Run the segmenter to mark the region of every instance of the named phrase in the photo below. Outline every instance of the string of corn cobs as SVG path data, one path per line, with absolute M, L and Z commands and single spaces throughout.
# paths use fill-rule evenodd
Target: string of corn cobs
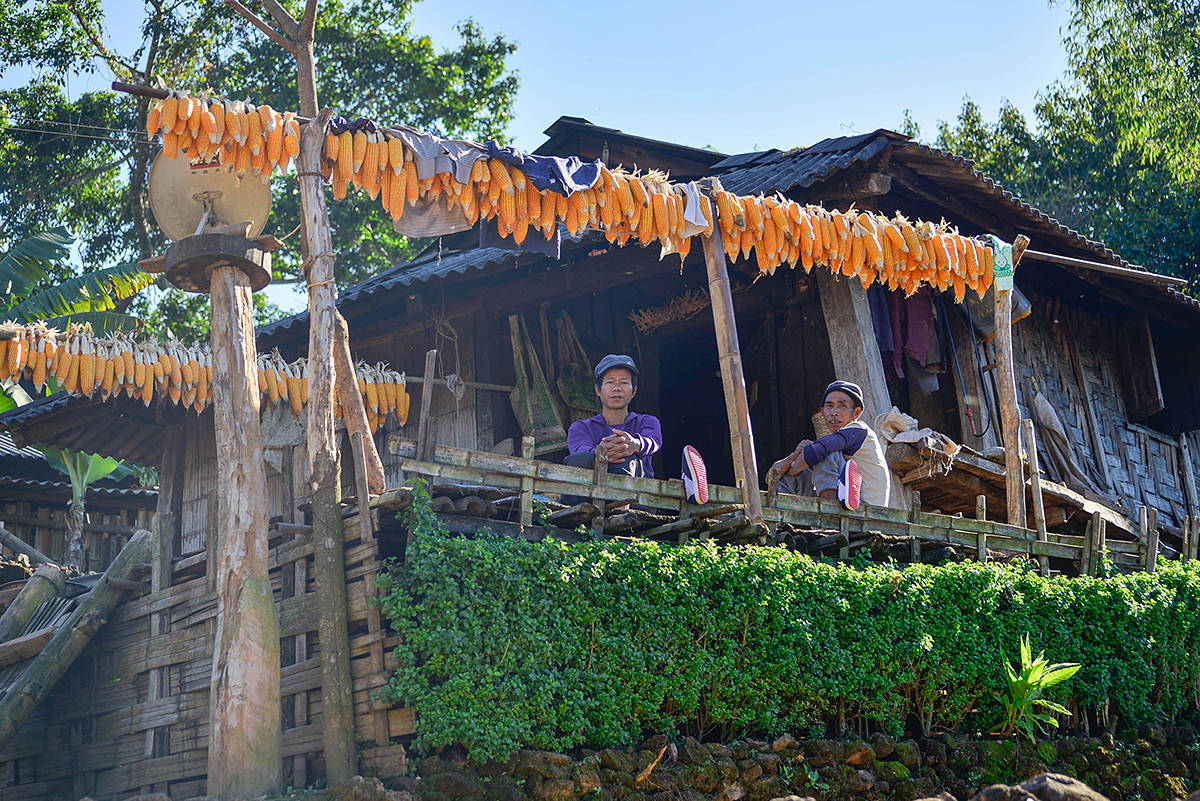
M 599 181 L 591 188 L 566 195 L 534 188 L 521 170 L 494 158 L 475 161 L 467 183 L 460 183 L 450 171 L 419 180 L 413 150 L 384 128 L 326 135 L 321 168 L 337 199 L 343 199 L 352 185 L 366 192 L 398 221 L 417 200 L 433 198 L 461 210 L 471 224 L 482 218 L 496 223 L 499 233 L 521 244 L 533 230 L 549 238 L 561 223 L 573 237 L 586 229 L 600 230 L 613 245 L 662 243 L 664 251 L 688 255 L 695 232 L 710 235 L 717 224 L 729 259 L 748 258 L 753 250 L 760 272 L 771 274 L 782 264 L 810 271 L 815 264 L 861 282 L 864 288 L 878 281 L 891 289 L 914 293 L 921 284 L 952 291 L 960 303 L 969 289 L 982 296 L 992 284 L 992 253 L 989 248 L 943 223 L 915 222 L 865 211 L 833 211 L 775 196 L 740 196 L 720 190 L 713 197 L 698 196 L 705 225 L 700 231 L 685 222 L 686 189 L 660 172 L 639 173 L 602 167 Z M 200 159 L 216 153 L 240 175 L 253 173 L 268 181 L 276 168 L 284 172 L 299 150 L 299 124 L 292 112 L 279 113 L 270 107 L 174 92 L 149 110 L 147 133 L 162 135 L 165 155 Z
M 156 397 L 201 412 L 212 403 L 213 371 L 211 353 L 206 345 L 186 346 L 177 342 L 140 341 L 123 332 L 97 337 L 88 325 L 74 325 L 62 333 L 40 322 L 27 325 L 3 323 L 3 329 L 14 337 L 0 340 L 0 380 L 26 378 L 40 394 L 51 377 L 60 389 L 72 394 L 106 399 L 124 395 L 140 399 L 148 406 Z M 410 400 L 404 375 L 381 364 L 373 365 L 357 364 L 356 376 L 372 432 L 376 431 L 390 415 L 402 425 L 407 421 Z M 257 379 L 262 401 L 268 405 L 288 404 L 297 417 L 308 399 L 307 359 L 287 363 L 277 351 L 257 357 Z M 335 413 L 341 417 L 340 405 L 335 402 Z

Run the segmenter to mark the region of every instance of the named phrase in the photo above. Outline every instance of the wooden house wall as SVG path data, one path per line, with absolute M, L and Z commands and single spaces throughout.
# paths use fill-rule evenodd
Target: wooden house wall
M 147 792 L 163 792 L 175 798 L 203 795 L 207 760 L 209 695 L 216 603 L 205 549 L 187 556 L 174 553 L 170 580 L 149 594 L 122 604 L 0 756 L 0 797 L 8 801 L 72 801 L 85 795 L 104 801 Z M 275 535 L 270 552 L 270 576 L 280 620 L 284 785 L 304 787 L 322 778 L 321 675 L 311 536 Z M 355 724 L 363 770 L 381 776 L 402 774 L 406 766 L 403 748 L 389 743 L 414 731 L 412 713 L 373 698 L 395 669 L 389 657 L 396 640 L 385 636 L 377 609 L 369 604 L 379 563 L 378 540 L 362 541 L 354 518 L 347 522 L 346 577 Z M 191 516 L 191 541 L 199 541 L 198 516 Z M 282 502 L 292 494 L 276 481 L 277 496 Z M 200 486 L 201 470 L 193 478 L 184 485 Z M 188 463 L 207 472 L 206 459 Z M 295 508 L 282 510 L 285 515 L 298 520 Z
M 1017 364 L 1018 398 L 1023 418 L 1032 416 L 1032 381 L 1053 405 L 1070 437 L 1077 464 L 1090 475 L 1103 494 L 1117 497 L 1127 513 L 1135 514 L 1141 505 L 1157 509 L 1160 524 L 1173 528 L 1181 526 L 1188 509 L 1177 438 L 1130 421 L 1122 388 L 1123 378 L 1110 319 L 1078 306 L 1071 306 L 1031 290 L 1032 314 L 1014 326 L 1014 357 Z M 1091 434 L 1093 420 L 1111 484 L 1105 481 L 1105 470 L 1099 465 Z M 1081 387 L 1078 375 L 1082 375 L 1086 387 Z M 1079 372 L 1073 364 L 1077 357 Z
M 84 531 L 86 570 L 102 572 L 111 562 L 135 530 L 149 525 L 153 511 L 153 496 L 147 498 L 125 499 L 111 497 L 91 499 L 87 502 L 88 518 Z M 66 516 L 66 502 L 62 498 L 39 496 L 35 494 L 0 499 L 0 525 L 51 558 L 61 560 L 65 554 Z

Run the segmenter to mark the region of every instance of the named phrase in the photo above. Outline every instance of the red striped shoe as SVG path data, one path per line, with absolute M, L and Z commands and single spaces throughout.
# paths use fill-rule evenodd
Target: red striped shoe
M 847 510 L 855 510 L 860 506 L 861 498 L 862 475 L 856 462 L 851 458 L 847 458 L 838 478 L 837 498 Z
M 707 477 L 705 465 L 697 449 L 690 445 L 686 445 L 683 450 L 682 461 L 682 477 L 688 497 L 701 504 L 707 503 L 709 495 Z

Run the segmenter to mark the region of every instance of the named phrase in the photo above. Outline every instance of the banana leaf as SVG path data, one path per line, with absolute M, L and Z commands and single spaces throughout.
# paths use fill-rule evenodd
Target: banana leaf
M 88 272 L 32 295 L 9 309 L 8 313 L 12 318 L 25 321 L 73 316 L 85 312 L 101 312 L 113 309 L 117 300 L 122 300 L 133 296 L 154 282 L 155 276 L 143 271 L 135 264 L 124 264 Z
M 45 278 L 49 266 L 66 258 L 74 241 L 65 227 L 58 227 L 34 235 L 16 244 L 0 258 L 0 294 L 9 297 L 19 297 L 33 290 L 37 283 Z

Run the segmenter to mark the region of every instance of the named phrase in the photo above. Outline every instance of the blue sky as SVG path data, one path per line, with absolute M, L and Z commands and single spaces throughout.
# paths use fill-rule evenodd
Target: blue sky
M 1039 91 L 1062 75 L 1067 65 L 1060 38 L 1067 11 L 1044 0 L 1011 0 L 1007 2 L 813 3 L 761 0 L 757 3 L 614 0 L 594 4 L 423 0 L 415 5 L 412 32 L 431 36 L 437 47 L 456 43 L 455 23 L 472 16 L 489 36 L 500 32 L 519 46 L 509 63 L 521 76 L 510 133 L 516 146 L 532 150 L 544 140 L 542 131 L 560 115 L 572 115 L 643 136 L 714 148 L 727 153 L 811 144 L 827 137 L 898 127 L 907 108 L 928 138 L 933 138 L 938 120 L 953 120 L 968 94 L 991 120 L 1005 99 L 1030 116 Z M 140 34 L 135 25 L 120 29 L 112 20 L 141 18 L 141 3 L 130 0 L 103 0 L 111 44 L 122 50 Z M 292 309 L 304 302 L 302 296 L 282 287 L 271 292 L 272 299 Z M 107 86 L 107 75 L 72 79 L 72 91 Z M 28 76 L 12 71 L 0 81 L 0 86 L 21 83 Z

